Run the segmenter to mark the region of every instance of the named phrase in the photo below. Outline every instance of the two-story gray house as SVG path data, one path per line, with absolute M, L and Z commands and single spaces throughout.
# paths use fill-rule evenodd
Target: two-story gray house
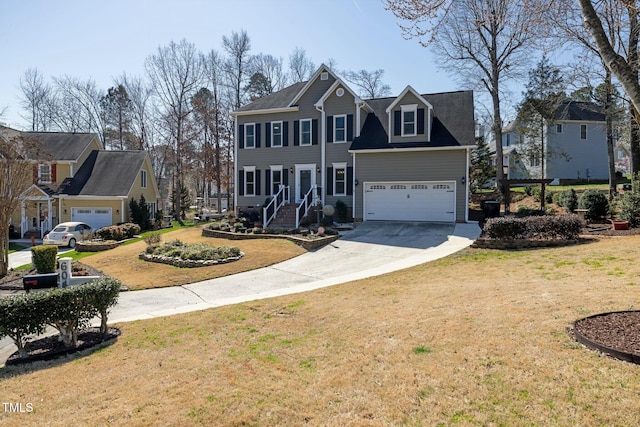
M 231 114 L 235 119 L 235 198 L 238 210 L 266 209 L 264 222 L 268 223 L 276 215 L 276 207 L 289 204 L 298 205 L 298 220 L 304 216 L 308 207 L 317 203 L 335 205 L 339 199 L 347 205 L 350 213 L 356 220 L 398 220 L 411 221 L 462 222 L 468 220 L 468 176 L 470 151 L 475 145 L 473 92 L 464 91 L 423 95 L 408 86 L 397 97 L 362 99 L 327 67 L 322 65 L 309 81 L 298 83 L 246 105 Z M 275 201 L 266 207 L 267 199 L 275 196 Z
M 556 183 L 569 180 L 606 180 L 609 176 L 605 114 L 595 103 L 567 100 L 560 104 L 556 111 L 554 120 L 547 123 L 544 128 L 544 156 L 542 156 L 538 141 L 535 150 L 529 143 L 516 122 L 509 123 L 503 131 L 503 165 L 509 165 L 508 174 L 510 179 L 531 178 L 543 178 L 554 179 Z M 543 168 L 544 161 L 544 177 L 541 176 Z

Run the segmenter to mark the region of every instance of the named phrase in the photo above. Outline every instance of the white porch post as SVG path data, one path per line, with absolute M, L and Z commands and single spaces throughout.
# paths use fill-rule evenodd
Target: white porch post
M 23 199 L 21 202 L 21 238 L 24 238 L 26 220 L 25 215 L 26 217 L 26 201 Z

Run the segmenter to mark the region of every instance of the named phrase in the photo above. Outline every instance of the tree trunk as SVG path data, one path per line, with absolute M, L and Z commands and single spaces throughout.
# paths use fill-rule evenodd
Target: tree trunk
M 609 201 L 611 202 L 615 196 L 616 192 L 615 158 L 614 157 L 614 148 L 613 121 L 611 116 L 612 98 L 612 74 L 607 68 L 605 79 L 606 90 L 605 97 L 605 113 L 607 141 L 608 166 L 609 178 Z

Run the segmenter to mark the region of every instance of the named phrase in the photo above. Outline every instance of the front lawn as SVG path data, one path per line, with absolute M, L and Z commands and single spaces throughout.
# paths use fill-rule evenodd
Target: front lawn
M 196 268 L 180 268 L 162 264 L 152 263 L 139 259 L 138 255 L 146 250 L 147 244 L 140 240 L 114 249 L 93 254 L 82 259 L 83 263 L 95 268 L 112 277 L 119 279 L 128 287 L 133 290 L 183 285 L 233 274 L 267 266 L 295 257 L 306 251 L 293 243 L 281 240 L 257 240 L 235 241 L 203 237 L 201 227 L 191 227 L 169 232 L 162 235 L 162 242 L 168 242 L 174 240 L 179 240 L 185 243 L 205 243 L 215 246 L 236 246 L 245 254 L 243 258 L 232 263 Z
M 444 259 L 390 274 L 300 294 L 162 318 L 117 324 L 123 333 L 115 344 L 87 356 L 1 370 L 3 401 L 33 403 L 33 412 L 0 414 L 3 425 L 37 426 L 46 424 L 75 426 L 94 425 L 133 426 L 160 425 L 245 425 L 278 426 L 284 425 L 533 426 L 621 426 L 638 425 L 640 367 L 603 356 L 582 347 L 571 338 L 570 327 L 576 319 L 602 312 L 637 308 L 640 283 L 640 235 L 569 247 L 522 251 L 467 249 Z

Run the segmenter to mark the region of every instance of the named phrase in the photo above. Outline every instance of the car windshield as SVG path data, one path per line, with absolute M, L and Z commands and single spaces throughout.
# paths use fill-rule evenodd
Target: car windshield
M 67 227 L 65 226 L 60 226 L 56 227 L 53 231 L 54 232 L 65 232 L 67 231 Z

